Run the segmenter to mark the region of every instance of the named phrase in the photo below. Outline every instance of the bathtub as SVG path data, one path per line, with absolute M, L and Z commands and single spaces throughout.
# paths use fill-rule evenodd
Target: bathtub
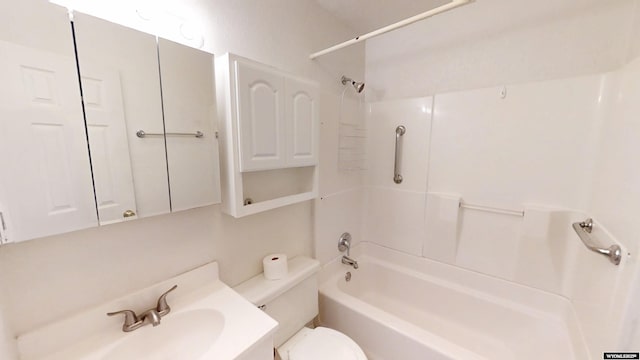
M 335 261 L 323 267 L 319 278 L 320 324 L 346 333 L 360 345 L 371 360 L 510 359 L 530 360 L 549 359 L 590 359 L 573 310 L 568 300 L 560 296 L 423 258 L 408 255 L 368 243 L 363 243 L 354 248 L 351 255 L 360 263 L 358 270 Z M 346 271 L 351 273 L 350 281 L 345 280 Z

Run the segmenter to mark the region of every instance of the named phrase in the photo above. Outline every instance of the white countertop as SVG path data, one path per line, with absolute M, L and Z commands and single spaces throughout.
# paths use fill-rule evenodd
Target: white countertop
M 102 359 L 124 342 L 135 336 L 145 338 L 143 333 L 156 330 L 150 324 L 129 333 L 122 332 L 123 316 L 107 317 L 106 312 L 127 309 L 134 309 L 138 313 L 154 306 L 158 295 L 177 283 L 178 288 L 166 297 L 172 311 L 163 317 L 161 323 L 157 328 L 164 326 L 172 326 L 172 318 L 177 319 L 189 311 L 207 309 L 215 310 L 224 316 L 224 324 L 217 338 L 215 333 L 205 335 L 214 338 L 207 350 L 196 358 L 201 359 L 235 359 L 251 349 L 253 345 L 268 337 L 272 336 L 277 327 L 278 323 L 218 279 L 217 263 L 212 263 L 113 301 L 104 304 L 23 335 L 18 338 L 20 358 L 24 360 L 35 360 Z M 178 339 L 187 349 L 189 339 Z M 174 359 L 168 353 L 164 359 Z

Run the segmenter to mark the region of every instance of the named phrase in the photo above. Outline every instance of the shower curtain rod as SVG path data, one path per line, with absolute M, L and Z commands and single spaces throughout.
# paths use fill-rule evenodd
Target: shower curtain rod
M 451 2 L 441 6 L 422 13 L 398 22 L 368 33 L 354 38 L 320 51 L 313 53 L 308 57 L 313 60 L 318 57 L 335 51 L 385 33 L 408 25 L 427 18 L 470 3 L 475 0 L 452 0 Z

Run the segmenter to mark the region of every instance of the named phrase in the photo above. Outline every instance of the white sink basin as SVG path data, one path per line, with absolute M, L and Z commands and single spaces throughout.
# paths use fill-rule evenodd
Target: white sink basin
M 145 326 L 136 330 L 109 352 L 103 359 L 107 360 L 144 359 L 165 360 L 172 359 L 198 359 L 210 349 L 223 330 L 225 321 L 224 317 L 219 311 L 211 309 L 197 309 L 175 314 L 169 314 L 163 318 L 161 324 L 155 327 Z
M 79 313 L 17 337 L 20 360 L 224 360 L 273 359 L 273 346 L 272 337 L 278 323 L 219 280 L 217 263 L 213 262 L 154 285 Z M 169 294 L 167 301 L 171 307 L 171 312 L 165 315 L 158 326 L 146 325 L 131 332 L 122 332 L 124 318 L 120 317 L 108 317 L 106 313 L 122 309 L 131 309 L 139 313 L 155 305 L 158 296 L 174 285 L 178 285 L 177 289 Z

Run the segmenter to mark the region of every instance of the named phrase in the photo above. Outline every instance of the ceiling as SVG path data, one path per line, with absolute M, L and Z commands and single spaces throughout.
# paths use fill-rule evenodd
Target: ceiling
M 315 0 L 320 5 L 353 29 L 359 34 L 362 34 L 396 22 L 429 10 L 450 2 L 449 0 Z

